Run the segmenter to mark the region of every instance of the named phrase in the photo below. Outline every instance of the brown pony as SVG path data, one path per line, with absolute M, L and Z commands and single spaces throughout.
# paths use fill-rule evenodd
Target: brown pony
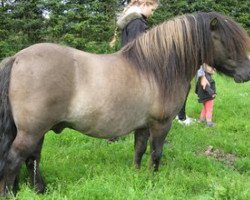
M 135 130 L 135 166 L 140 167 L 141 158 L 146 149 L 148 137 L 150 138 L 151 154 L 151 164 L 154 170 L 158 169 L 165 138 L 171 126 L 172 121 L 182 106 L 191 80 L 202 63 L 207 63 L 226 75 L 234 77 L 236 83 L 250 80 L 250 62 L 246 54 L 249 43 L 248 34 L 232 20 L 217 13 L 197 13 L 192 15 L 186 15 L 172 19 L 157 26 L 133 41 L 116 53 L 108 55 L 97 55 L 84 52 L 71 48 L 54 44 L 36 44 L 19 52 L 2 63 L 0 75 L 0 194 L 5 195 L 7 191 L 13 188 L 19 170 L 22 163 L 26 163 L 33 184 L 38 192 L 43 192 L 45 187 L 39 169 L 40 154 L 45 133 L 51 129 L 58 133 L 66 127 L 72 128 L 90 136 L 101 138 L 107 138 L 123 135 Z

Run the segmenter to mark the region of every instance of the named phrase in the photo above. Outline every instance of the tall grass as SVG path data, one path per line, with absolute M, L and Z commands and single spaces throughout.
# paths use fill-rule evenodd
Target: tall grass
M 216 75 L 217 93 L 214 108 L 214 119 L 216 126 L 212 128 L 208 128 L 203 124 L 198 123 L 185 127 L 175 121 L 165 143 L 164 152 L 159 172 L 153 173 L 148 169 L 149 149 L 144 156 L 141 170 L 136 170 L 133 166 L 133 135 L 128 136 L 114 143 L 109 144 L 104 140 L 87 137 L 67 128 L 60 136 L 50 132 L 46 136 L 42 154 L 41 169 L 47 185 L 47 192 L 42 195 L 37 195 L 28 184 L 26 170 L 23 166 L 21 175 L 20 190 L 15 199 L 28 199 L 65 200 L 69 199 L 76 200 L 88 199 L 99 200 L 112 199 L 121 200 L 126 199 L 137 200 L 174 199 L 172 200 L 185 199 L 209 200 L 214 199 L 233 199 L 246 200 L 250 199 L 250 82 L 238 85 L 228 78 Z M 198 118 L 201 107 L 194 93 L 194 87 L 192 87 L 187 104 L 187 112 L 190 117 Z M 210 145 L 218 155 L 208 155 L 204 153 Z

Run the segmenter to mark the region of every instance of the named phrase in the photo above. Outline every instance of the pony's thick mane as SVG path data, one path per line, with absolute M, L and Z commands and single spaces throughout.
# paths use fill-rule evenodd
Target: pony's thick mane
M 122 55 L 129 60 L 132 64 L 139 72 L 153 79 L 158 83 L 164 101 L 166 95 L 169 95 L 175 80 L 186 79 L 189 83 L 202 63 L 206 63 L 213 66 L 213 52 L 210 22 L 212 19 L 217 18 L 219 22 L 217 32 L 218 30 L 226 49 L 229 49 L 235 59 L 236 55 L 244 56 L 247 48 L 248 41 L 248 35 L 243 29 L 232 20 L 227 17 L 215 12 L 205 13 L 200 12 L 193 14 L 189 14 L 173 18 L 155 27 L 128 44 L 123 48 L 121 50 Z

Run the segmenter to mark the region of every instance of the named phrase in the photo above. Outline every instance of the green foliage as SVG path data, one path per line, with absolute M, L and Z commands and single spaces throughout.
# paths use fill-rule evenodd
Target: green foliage
M 48 38 L 49 41 L 63 43 L 74 47 L 79 49 L 83 49 L 89 51 L 93 51 L 92 47 L 94 42 L 96 44 L 95 49 L 105 41 L 109 41 L 112 36 L 115 25 L 114 17 L 116 8 L 116 1 L 112 0 L 106 1 L 76 1 L 78 0 L 70 1 L 60 1 L 57 0 L 53 1 L 48 1 L 48 5 L 50 12 L 49 14 L 47 34 L 52 36 Z
M 249 32 L 250 30 L 250 3 L 249 1 L 241 0 L 240 1 L 236 0 L 220 1 L 208 0 L 188 0 L 190 1 L 182 0 L 161 0 L 161 5 L 158 11 L 157 10 L 154 17 L 154 22 L 157 22 L 165 20 L 170 17 L 187 13 L 191 13 L 200 11 L 207 12 L 215 11 L 230 16 L 234 19 L 239 23 L 241 23 Z
M 88 1 L 75 0 L 73 1 L 49 0 L 41 0 L 37 1 L 31 0 L 29 1 L 19 0 L 4 2 L 0 8 L 0 15 L 5 17 L 1 18 L 0 23 L 1 49 L 0 58 L 10 55 L 29 45 L 40 42 L 52 42 L 65 44 L 83 50 L 94 52 L 108 52 L 106 47 L 113 34 L 115 27 L 115 14 L 117 3 L 115 0 L 101 1 L 94 0 Z
M 0 45 L 1 47 L 0 58 L 7 56 L 12 55 L 21 49 L 35 43 L 43 41 L 43 35 L 44 31 L 43 26 L 44 21 L 43 14 L 44 7 L 41 0 L 37 1 L 33 0 L 28 1 L 20 0 L 14 1 L 1 1 L 0 13 L 1 17 L 0 24 L 0 34 L 1 40 Z
M 1 40 L 0 45 L 0 58 L 11 55 L 22 49 L 35 43 L 44 42 L 53 42 L 68 45 L 83 50 L 98 53 L 104 53 L 116 51 L 119 47 L 118 43 L 112 50 L 107 44 L 111 41 L 116 25 L 116 14 L 128 0 L 70 0 L 17 0 L 7 1 L 5 0 L 0 0 L 0 36 Z M 152 26 L 174 16 L 199 11 L 217 11 L 230 16 L 240 23 L 249 31 L 250 29 L 250 2 L 243 0 L 230 0 L 226 1 L 200 0 L 161 0 L 161 5 L 150 20 L 150 25 Z

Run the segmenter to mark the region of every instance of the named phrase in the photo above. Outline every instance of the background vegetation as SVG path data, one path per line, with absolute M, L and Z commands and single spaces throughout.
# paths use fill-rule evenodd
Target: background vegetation
M 111 40 L 116 26 L 116 13 L 120 11 L 123 5 L 127 3 L 127 0 L 0 0 L 0 58 L 12 55 L 18 51 L 32 44 L 42 42 L 52 42 L 64 44 L 83 50 L 98 53 L 106 53 L 114 51 L 118 49 L 119 45 L 112 49 L 109 48 L 108 44 Z M 217 11 L 230 16 L 240 23 L 250 32 L 250 1 L 242 0 L 229 0 L 225 1 L 209 0 L 161 0 L 161 5 L 153 17 L 150 21 L 151 26 L 157 24 L 173 16 L 200 11 Z
M 207 199 L 233 199 L 246 200 L 250 199 L 250 127 L 249 123 L 250 105 L 250 83 L 236 84 L 227 78 L 216 75 L 218 94 L 216 98 L 214 112 L 214 121 L 218 124 L 213 128 L 208 128 L 203 124 L 196 123 L 188 127 L 184 127 L 175 121 L 166 142 L 160 171 L 154 174 L 146 168 L 149 157 L 148 150 L 144 157 L 141 171 L 134 169 L 132 164 L 133 156 L 133 136 L 130 135 L 115 143 L 109 144 L 104 140 L 91 138 L 68 129 L 60 135 L 56 135 L 51 132 L 47 134 L 42 155 L 41 167 L 48 189 L 44 195 L 36 195 L 28 185 L 26 169 L 22 168 L 21 181 L 21 190 L 14 199 L 44 199 L 48 200 L 85 199 L 143 199 L 147 200 L 158 199 Z M 39 42 L 53 42 L 68 45 L 86 51 L 98 53 L 109 53 L 118 50 L 120 45 L 110 48 L 108 44 L 111 40 L 114 33 L 116 12 L 125 4 L 127 0 L 0 0 L 0 59 L 13 54 L 26 47 Z M 230 16 L 240 23 L 250 32 L 250 2 L 245 0 L 229 0 L 225 1 L 209 0 L 161 0 L 161 5 L 150 20 L 152 26 L 176 15 L 198 11 L 218 11 Z M 187 105 L 187 112 L 190 117 L 198 118 L 201 105 L 197 103 L 196 97 L 192 90 Z

